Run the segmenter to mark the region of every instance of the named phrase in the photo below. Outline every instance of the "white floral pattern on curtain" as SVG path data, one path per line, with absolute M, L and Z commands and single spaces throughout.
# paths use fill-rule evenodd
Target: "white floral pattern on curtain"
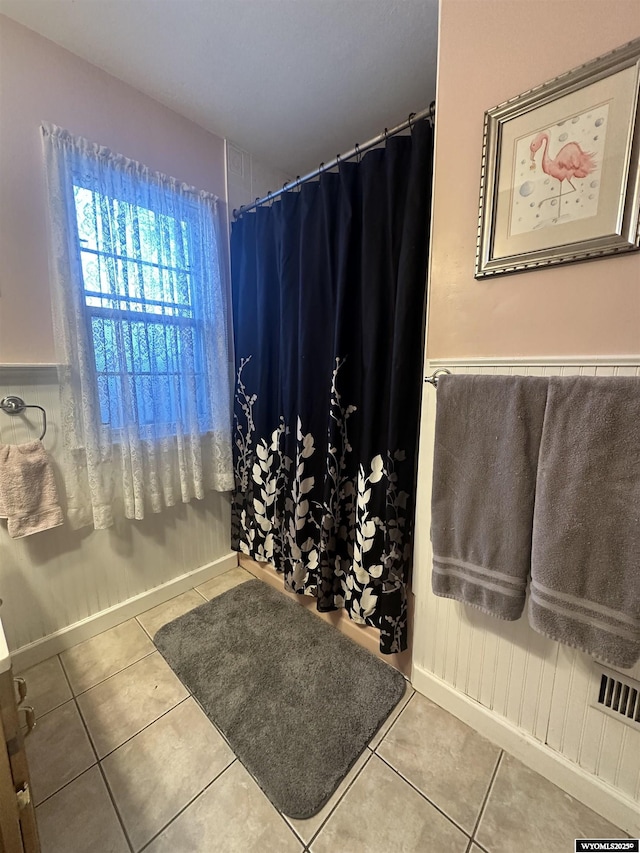
M 305 433 L 299 415 L 295 427 L 295 460 L 285 453 L 285 438 L 293 431 L 281 416 L 279 426 L 267 437 L 256 436 L 253 409 L 259 398 L 247 392 L 242 373 L 252 357 L 241 360 L 237 379 L 235 427 L 236 447 L 235 477 L 237 486 L 232 505 L 232 539 L 240 551 L 259 561 L 271 563 L 284 573 L 287 589 L 317 597 L 322 562 L 329 563 L 340 590 L 333 597 L 334 606 L 345 608 L 352 621 L 380 628 L 382 647 L 388 653 L 401 651 L 407 628 L 403 567 L 410 554 L 407 510 L 409 494 L 398 488 L 396 466 L 406 462 L 406 453 L 400 449 L 384 458 L 378 453 L 366 467 L 361 463 L 354 470 L 347 423 L 358 407 L 344 404 L 337 387 L 339 371 L 345 359 L 337 359 L 331 382 L 331 421 L 336 429 L 329 431 L 324 480 L 320 485 L 305 467 L 316 454 L 318 442 L 311 433 Z M 401 602 L 393 617 L 376 618 L 381 597 L 392 594 Z M 384 507 L 384 519 L 374 513 L 373 505 Z M 316 500 L 319 485 L 325 499 Z
M 50 238 L 50 269 L 56 355 L 59 366 L 65 481 L 70 525 L 108 528 L 119 514 L 135 520 L 174 504 L 203 498 L 207 490 L 228 491 L 233 485 L 231 442 L 233 362 L 231 342 L 230 291 L 222 260 L 222 233 L 216 196 L 196 190 L 50 124 L 42 127 L 49 198 Z

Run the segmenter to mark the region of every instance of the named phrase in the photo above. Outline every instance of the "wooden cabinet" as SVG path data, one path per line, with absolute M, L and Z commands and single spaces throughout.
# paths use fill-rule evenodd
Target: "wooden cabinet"
M 0 673 L 0 853 L 39 853 L 40 849 L 31 790 L 29 774 L 24 744 L 25 731 L 29 731 L 35 723 L 33 711 L 26 703 L 26 685 L 23 679 L 15 679 L 10 666 Z

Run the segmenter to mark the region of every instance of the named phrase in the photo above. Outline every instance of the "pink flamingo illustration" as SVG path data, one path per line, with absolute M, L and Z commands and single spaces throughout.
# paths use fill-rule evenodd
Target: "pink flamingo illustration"
M 572 188 L 571 192 L 575 192 L 576 188 L 572 182 L 573 177 L 584 178 L 594 171 L 597 167 L 593 154 L 583 151 L 578 143 L 570 142 L 564 145 L 558 152 L 555 158 L 551 159 L 548 154 L 549 135 L 545 132 L 540 132 L 530 144 L 531 170 L 536 170 L 535 155 L 543 144 L 542 168 L 545 173 L 559 181 L 558 208 L 558 214 L 554 221 L 559 221 L 561 210 L 563 181 L 567 181 Z M 557 196 L 550 196 L 539 203 L 539 207 Z

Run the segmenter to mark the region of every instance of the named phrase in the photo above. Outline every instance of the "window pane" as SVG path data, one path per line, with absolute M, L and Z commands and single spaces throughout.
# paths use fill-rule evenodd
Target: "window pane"
M 190 423 L 196 418 L 201 432 L 211 428 L 206 379 L 203 369 L 201 331 L 194 312 L 191 264 L 194 252 L 190 244 L 191 227 L 189 223 L 119 199 L 108 197 L 83 186 L 74 186 L 75 203 L 86 304 L 91 320 L 102 422 L 118 429 L 134 423 L 168 434 L 176 431 L 177 423 Z M 198 412 L 189 412 L 187 401 L 193 398 L 194 387 Z
M 189 265 L 190 256 L 188 223 L 118 199 L 112 199 L 83 187 L 75 186 L 74 190 L 78 228 L 86 290 L 121 297 L 119 302 L 114 301 L 108 306 L 123 310 L 134 310 L 187 316 L 193 305 L 191 275 Z
M 141 321 L 121 320 L 92 316 L 92 331 L 97 370 L 100 376 L 100 401 L 102 422 L 120 428 L 128 424 L 154 425 L 166 434 L 175 431 L 177 420 L 185 424 L 196 418 L 201 432 L 211 428 L 207 399 L 206 379 L 201 369 L 196 330 L 192 325 L 183 322 L 178 324 L 167 321 L 153 322 L 147 318 Z M 189 383 L 193 383 L 197 392 L 198 412 L 190 412 L 187 404 Z

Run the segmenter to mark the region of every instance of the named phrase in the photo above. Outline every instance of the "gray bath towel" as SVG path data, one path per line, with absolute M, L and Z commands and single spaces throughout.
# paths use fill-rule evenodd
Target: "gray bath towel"
M 440 377 L 438 385 L 432 504 L 433 590 L 436 595 L 455 599 L 507 620 L 517 619 L 522 613 L 530 564 L 536 470 L 548 383 L 544 378 L 506 376 L 455 375 Z
M 41 441 L 33 441 L 25 444 L 9 445 L 0 445 L 0 518 L 8 518 L 8 533 L 13 538 L 21 538 L 62 524 L 64 519 L 58 500 L 58 495 L 50 460 Z
M 531 626 L 541 633 L 622 668 L 631 667 L 640 655 L 640 379 L 617 377 L 551 378 L 540 451 L 534 519 L 529 616 Z

